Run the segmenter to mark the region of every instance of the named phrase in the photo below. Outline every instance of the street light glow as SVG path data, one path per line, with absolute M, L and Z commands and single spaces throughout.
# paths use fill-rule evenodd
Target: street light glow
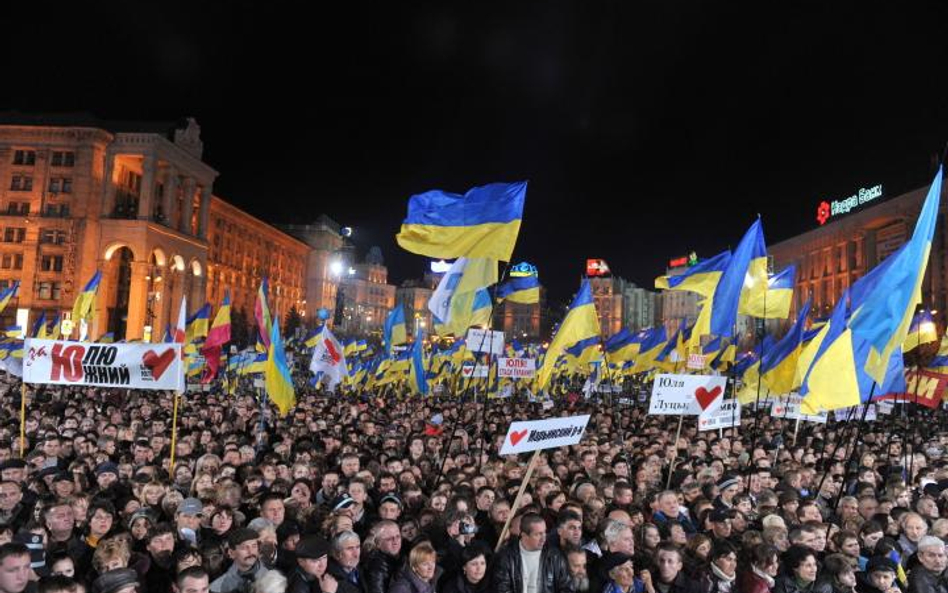
M 341 275 L 343 269 L 343 265 L 341 261 L 337 260 L 330 263 L 330 271 L 332 275 L 337 276 Z

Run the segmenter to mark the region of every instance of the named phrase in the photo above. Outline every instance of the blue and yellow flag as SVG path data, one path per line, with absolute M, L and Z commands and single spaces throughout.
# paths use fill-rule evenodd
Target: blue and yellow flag
M 589 338 L 599 335 L 600 330 L 589 281 L 584 279 L 579 290 L 547 351 L 545 362 L 538 372 L 537 388 L 542 390 L 546 387 L 553 372 L 556 361 L 568 346 Z
M 296 403 L 293 381 L 286 360 L 283 342 L 280 336 L 279 323 L 272 323 L 271 334 L 265 368 L 265 386 L 271 400 L 278 408 L 283 417 Z
M 912 350 L 921 344 L 925 344 L 937 341 L 937 329 L 931 312 L 927 310 L 923 310 L 915 315 L 910 326 L 902 347 L 903 352 L 907 352 Z
M 29 335 L 34 338 L 41 338 L 40 334 L 41 332 L 45 334 L 46 320 L 46 313 L 44 309 L 40 315 L 35 322 L 33 326 Z
M 94 314 L 94 310 L 95 296 L 102 277 L 101 271 L 96 271 L 92 278 L 89 280 L 75 300 L 71 318 L 77 328 L 83 319 L 87 321 L 91 319 Z
M 539 303 L 540 297 L 540 284 L 537 276 L 532 276 L 516 277 L 512 278 L 498 287 L 497 292 L 498 301 L 507 300 L 514 303 L 527 304 L 532 304 Z
M 742 292 L 739 313 L 759 318 L 776 319 L 785 319 L 789 316 L 792 303 L 793 292 L 796 270 L 796 265 L 791 265 L 778 273 L 769 277 L 766 291 L 750 291 L 746 290 Z
M 427 395 L 429 390 L 428 385 L 427 373 L 424 360 L 424 347 L 423 334 L 420 325 L 416 330 L 414 342 L 411 349 L 411 360 L 409 374 L 409 382 L 412 393 L 423 396 Z
M 192 343 L 208 335 L 208 326 L 211 307 L 209 303 L 204 303 L 206 304 L 196 311 L 186 322 L 186 343 Z
M 391 357 L 394 352 L 394 345 L 403 344 L 407 342 L 407 334 L 404 310 L 402 306 L 397 305 L 386 317 L 383 330 L 383 348 L 387 356 Z
M 655 281 L 655 288 L 662 289 L 694 292 L 706 297 L 710 296 L 714 291 L 720 279 L 727 268 L 731 259 L 731 252 L 728 250 L 706 260 L 700 262 L 679 275 L 658 277 Z
M 409 200 L 408 213 L 396 238 L 399 245 L 410 252 L 435 258 L 481 257 L 510 262 L 520 228 L 527 187 L 526 181 L 514 183 L 496 183 L 474 188 L 463 195 L 434 190 L 413 196 Z
M 948 332 L 942 338 L 940 343 L 938 352 L 926 368 L 931 371 L 942 374 L 948 374 Z
M 605 349 L 608 360 L 615 363 L 633 360 L 638 353 L 644 333 L 634 334 L 626 328 L 622 328 L 621 330 L 609 338 L 605 343 Z
M 656 358 L 662 350 L 668 341 L 666 327 L 662 325 L 655 328 L 651 329 L 643 339 L 638 354 L 635 359 L 631 372 L 636 373 L 652 370 L 655 366 Z
M 11 300 L 16 296 L 20 283 L 18 280 L 12 283 L 8 288 L 4 289 L 0 293 L 0 313 L 2 313 Z
M 773 348 L 763 352 L 762 360 L 760 369 L 761 379 L 772 394 L 782 395 L 789 393 L 798 386 L 794 381 L 797 374 L 797 367 L 804 345 L 803 339 L 806 322 L 810 307 L 809 299 L 801 310 L 795 323 L 784 336 Z
M 481 258 L 459 258 L 441 280 L 429 299 L 428 307 L 435 319 L 440 334 L 464 335 L 470 326 L 487 322 L 472 320 L 474 312 L 484 307 L 484 295 L 490 300 L 489 294 L 483 289 L 497 282 L 497 262 L 491 259 Z

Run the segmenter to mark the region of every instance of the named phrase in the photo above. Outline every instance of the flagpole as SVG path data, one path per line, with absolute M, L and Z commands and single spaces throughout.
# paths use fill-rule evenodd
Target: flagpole
M 759 341 L 761 349 L 758 377 L 758 382 L 755 407 L 755 419 L 753 432 L 754 434 L 751 450 L 752 454 L 760 435 L 758 430 L 760 418 L 760 411 L 759 407 L 763 373 L 762 363 L 764 356 L 764 345 L 766 334 L 766 296 L 767 292 L 766 288 L 769 288 L 769 277 L 768 280 L 768 285 L 765 289 L 763 297 L 763 311 L 764 317 L 761 324 L 761 329 L 759 333 Z M 736 372 L 734 378 L 736 390 Z
M 173 402 L 173 416 L 171 432 L 170 464 L 169 471 L 170 475 L 174 475 L 175 456 L 177 440 L 177 424 L 179 404 L 181 393 L 179 390 L 175 390 Z
M 542 449 L 538 449 L 534 453 L 528 465 L 527 470 L 521 483 L 520 488 L 509 513 L 495 548 L 495 553 L 500 550 L 504 543 L 506 537 L 509 531 L 510 524 L 520 506 L 521 501 L 525 490 L 530 481 Z
M 26 440 L 25 433 L 26 409 L 27 385 L 25 381 L 21 381 L 20 431 L 20 459 L 24 458 L 25 454 L 25 444 Z

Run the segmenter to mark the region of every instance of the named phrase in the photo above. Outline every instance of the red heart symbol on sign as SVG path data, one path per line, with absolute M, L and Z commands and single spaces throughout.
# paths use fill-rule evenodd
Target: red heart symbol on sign
M 510 438 L 512 445 L 515 446 L 528 434 L 528 429 L 525 429 L 519 432 L 515 432 L 511 433 Z
M 156 354 L 154 350 L 150 350 L 145 353 L 142 358 L 142 362 L 151 372 L 153 377 L 157 382 L 170 364 L 173 362 L 175 354 L 173 349 L 169 349 L 164 351 L 161 355 Z
M 721 386 L 717 386 L 709 391 L 702 387 L 698 387 L 695 392 L 695 396 L 703 411 L 721 394 L 722 390 Z

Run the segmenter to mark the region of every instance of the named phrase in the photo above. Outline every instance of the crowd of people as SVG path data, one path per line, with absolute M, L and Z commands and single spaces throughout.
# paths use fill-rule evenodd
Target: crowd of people
M 300 387 L 296 408 L 282 419 L 251 395 L 189 394 L 180 405 L 173 468 L 171 464 L 172 396 L 159 392 L 29 386 L 22 455 L 20 435 L 20 385 L 5 384 L 0 421 L 0 593 L 481 593 L 948 593 L 946 542 L 948 535 L 948 424 L 940 411 L 900 408 L 874 422 L 805 423 L 796 434 L 792 422 L 747 410 L 739 428 L 700 433 L 690 418 L 675 442 L 677 417 L 650 416 L 636 398 L 601 401 L 573 393 L 557 399 L 551 409 L 517 398 L 487 401 L 478 396 L 417 398 L 397 394 L 340 396 Z M 592 415 L 581 444 L 542 452 L 526 485 L 527 456 L 498 456 L 511 421 L 574 414 Z

